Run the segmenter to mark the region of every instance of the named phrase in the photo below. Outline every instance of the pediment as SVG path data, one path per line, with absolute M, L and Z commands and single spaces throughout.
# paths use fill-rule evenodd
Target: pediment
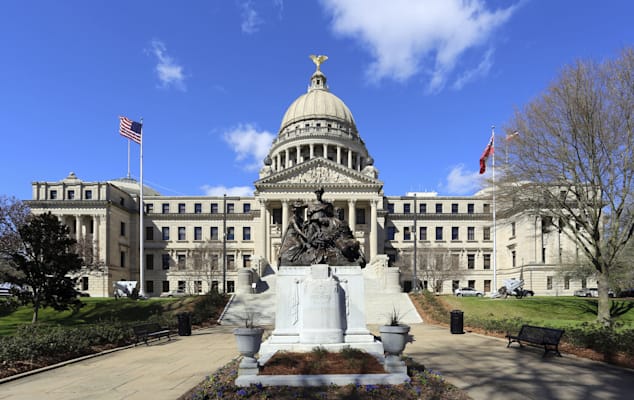
M 255 189 L 291 187 L 297 188 L 308 187 L 312 188 L 318 185 L 329 187 L 353 187 L 364 188 L 373 187 L 382 188 L 383 184 L 381 181 L 358 171 L 352 170 L 344 166 L 323 158 L 315 158 L 308 161 L 283 170 L 261 179 L 255 182 Z

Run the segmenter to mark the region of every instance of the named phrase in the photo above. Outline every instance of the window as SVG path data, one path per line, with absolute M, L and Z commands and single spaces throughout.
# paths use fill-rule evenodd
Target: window
M 235 292 L 235 281 L 231 280 L 227 280 L 227 293 L 231 293 Z
M 146 292 L 149 293 L 154 293 L 154 281 L 150 280 L 149 280 L 147 281 L 146 282 Z
M 181 214 L 185 213 L 186 211 L 186 207 L 185 203 L 179 203 L 178 206 L 178 213 Z
M 125 267 L 126 263 L 126 253 L 125 251 L 121 251 L 120 254 L 120 265 L 123 269 Z
M 154 255 L 152 254 L 145 254 L 145 266 L 146 270 L 153 270 L 154 268 Z
M 126 236 L 126 226 L 125 222 L 120 222 L 120 236 Z
M 201 294 L 202 292 L 202 282 L 201 280 L 197 280 L 195 281 L 194 282 L 194 293 Z
M 198 241 L 202 240 L 202 227 L 194 227 L 194 240 Z
M 456 203 L 452 203 L 451 206 L 451 210 L 452 214 L 457 214 L 458 212 L 458 204 Z
M 474 241 L 475 239 L 475 227 L 467 227 L 467 240 L 470 241 Z
M 211 289 L 212 291 L 217 292 L 219 291 L 219 282 L 217 280 L 213 280 L 212 282 Z
M 242 255 L 242 262 L 243 268 L 250 268 L 251 266 L 251 255 L 246 254 L 248 255 Z
M 512 263 L 512 267 L 516 267 L 516 252 L 514 249 L 512 252 L 511 250 Z
M 154 229 L 152 226 L 149 226 L 145 227 L 145 240 L 149 240 L 150 241 L 154 240 Z
M 81 290 L 89 290 L 89 278 L 87 277 L 82 277 L 81 282 Z
M 233 213 L 235 212 L 235 208 L 234 203 L 227 203 L 226 205 L 227 213 Z
M 487 292 L 491 292 L 491 280 L 484 280 L 484 291 Z
M 169 281 L 162 281 L 162 291 L 165 292 L 169 292 L 170 288 Z
M 210 239 L 213 240 L 218 240 L 218 227 L 215 227 L 213 225 L 210 229 Z
M 57 199 L 57 190 L 50 190 L 49 197 L 49 198 L 53 200 L 56 199 Z
M 272 224 L 282 224 L 282 209 L 280 208 L 276 208 L 272 209 Z
M 467 213 L 469 214 L 473 214 L 474 212 L 474 204 L 472 203 L 468 203 L 467 206 Z
M 411 234 L 410 229 L 409 227 L 405 227 L 403 233 L 403 240 L 407 241 L 411 240 Z
M 471 288 L 475 288 L 475 280 L 470 280 L 466 281 L 468 282 L 467 286 Z
M 443 211 L 442 203 L 436 203 L 435 208 L 435 212 L 438 214 L 442 213 Z
M 460 284 L 458 283 L 461 281 L 457 280 L 453 280 L 452 283 L 452 291 L 454 291 L 459 288 Z
M 68 190 L 67 194 L 67 198 L 70 200 L 73 200 L 75 197 L 75 191 L 73 190 Z
M 251 204 L 249 203 L 244 203 L 243 206 L 243 213 L 249 213 L 251 210 Z
M 169 269 L 170 265 L 170 255 L 168 254 L 162 254 L 162 269 L 165 270 Z
M 419 213 L 423 214 L 427 213 L 427 208 L 425 203 L 423 203 L 419 205 Z
M 235 240 L 235 228 L 233 227 L 228 227 L 227 230 L 227 240 Z
M 553 288 L 553 280 L 552 276 L 547 276 L 547 281 L 546 286 L 547 290 L 552 290 Z
M 395 234 L 396 230 L 394 226 L 388 226 L 387 229 L 387 240 L 395 240 Z
M 119 200 L 119 204 L 122 206 L 126 205 L 125 204 L 125 202 L 124 198 L 120 198 Z
M 170 238 L 170 234 L 169 227 L 162 227 L 162 240 L 169 240 Z
M 212 269 L 217 269 L 219 265 L 219 255 L 217 254 L 212 254 L 211 257 L 211 265 Z
M 483 213 L 490 213 L 491 211 L 491 209 L 490 204 L 483 204 Z
M 236 266 L 235 263 L 235 255 L 227 255 L 227 269 L 232 270 L 234 270 Z
M 451 236 L 452 234 L 452 241 L 456 241 L 459 240 L 459 228 L 457 227 L 452 227 Z
M 483 230 L 483 240 L 487 241 L 491 240 L 491 228 L 489 227 L 484 227 Z
M 485 270 L 489 270 L 491 267 L 491 254 L 483 254 L 483 267 Z
M 411 205 L 408 203 L 407 203 L 403 205 L 403 209 L 405 214 L 409 214 L 410 213 L 410 209 Z
M 564 289 L 568 290 L 569 288 L 570 290 L 570 278 L 568 277 L 564 277 Z
M 162 206 L 162 213 L 164 214 L 168 214 L 170 211 L 169 207 L 169 203 L 163 203 Z
M 249 227 L 243 227 L 243 233 L 242 231 L 243 240 L 248 241 L 246 240 L 251 240 L 251 228 Z
M 202 204 L 200 203 L 195 203 L 194 206 L 194 212 L 195 214 L 199 214 L 202 213 Z
M 455 268 L 459 267 L 460 254 L 451 254 L 451 267 Z
M 85 190 L 84 198 L 87 200 L 91 200 L 92 198 L 92 190 Z
M 388 213 L 394 213 L 394 204 L 392 203 L 388 203 L 387 207 L 388 209 Z
M 438 241 L 443 240 L 443 228 L 441 227 L 436 227 L 436 240 Z
M 365 209 L 366 208 L 356 208 L 355 211 L 355 220 L 356 224 L 366 224 Z
M 581 281 L 581 286 L 583 289 L 587 288 L 587 281 L 584 277 Z
M 178 239 L 179 241 L 183 241 L 186 240 L 186 228 L 184 227 L 178 227 Z
M 511 237 L 515 237 L 516 235 L 516 226 L 515 222 L 511 222 Z
M 210 211 L 213 215 L 214 214 L 218 213 L 218 203 L 211 203 L 210 207 Z
M 544 263 L 546 262 L 546 247 L 543 247 L 542 250 L 542 258 L 541 262 Z
M 467 269 L 475 269 L 475 254 L 470 253 L 468 254 L 467 255 Z
M 425 241 L 428 240 L 427 237 L 427 227 L 420 227 L 419 230 L 419 240 Z
M 146 205 L 146 212 L 147 214 L 152 213 L 153 213 L 153 204 L 151 203 L 147 204 Z
M 186 269 L 186 255 L 184 254 L 178 254 L 177 257 L 177 264 L 178 270 L 182 270 Z

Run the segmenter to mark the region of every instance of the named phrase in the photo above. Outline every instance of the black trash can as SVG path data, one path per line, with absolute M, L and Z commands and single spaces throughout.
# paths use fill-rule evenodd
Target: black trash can
M 177 313 L 178 325 L 178 332 L 179 336 L 190 336 L 191 334 L 191 314 L 189 313 L 179 313 L 178 315 Z
M 452 310 L 450 313 L 451 317 L 450 318 L 450 330 L 452 334 L 462 334 L 464 333 L 463 328 L 463 312 L 460 310 Z

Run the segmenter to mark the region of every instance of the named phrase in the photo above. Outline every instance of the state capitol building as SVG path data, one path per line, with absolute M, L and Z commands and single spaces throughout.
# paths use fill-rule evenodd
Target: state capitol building
M 504 279 L 521 277 L 536 295 L 570 295 L 586 282 L 566 278 L 557 273 L 563 254 L 574 250 L 574 245 L 545 219 L 527 211 L 496 210 L 495 226 L 492 193 L 484 190 L 473 196 L 439 196 L 434 193 L 408 193 L 402 197 L 383 194 L 383 184 L 347 105 L 329 90 L 326 77 L 318 68 L 310 78 L 310 87 L 289 106 L 256 181 L 254 195 L 249 197 L 209 196 L 164 196 L 149 187 L 144 187 L 144 225 L 139 227 L 139 182 L 128 178 L 96 182 L 85 182 L 73 173 L 59 182 L 32 182 L 32 200 L 27 202 L 34 213 L 51 212 L 69 226 L 72 235 L 89 249 L 93 263 L 81 272 L 78 289 L 95 297 L 113 296 L 113 282 L 140 279 L 140 229 L 144 235 L 143 260 L 145 293 L 150 297 L 178 289 L 190 293 L 204 293 L 214 287 L 231 293 L 258 281 L 261 275 L 276 271 L 281 240 L 292 213 L 293 202 L 313 202 L 316 188 L 324 188 L 324 199 L 333 203 L 340 217 L 348 223 L 368 262 L 364 272 L 379 282 L 390 272 L 400 271 L 396 290 L 411 291 L 416 273 L 420 287 L 450 294 L 455 288 L 469 286 L 488 293 L 497 290 Z

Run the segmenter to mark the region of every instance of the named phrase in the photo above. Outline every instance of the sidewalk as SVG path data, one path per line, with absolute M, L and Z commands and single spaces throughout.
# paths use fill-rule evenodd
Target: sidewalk
M 542 357 L 542 350 L 531 348 L 518 349 L 516 344 L 506 349 L 506 341 L 476 334 L 451 335 L 448 329 L 424 324 L 411 324 L 414 341 L 406 346 L 405 355 L 410 357 L 439 373 L 448 381 L 466 391 L 474 400 L 519 399 L 629 399 L 634 392 L 634 371 L 583 359 L 564 353 L 562 357 Z M 231 327 L 223 326 L 194 331 L 190 337 L 177 337 L 171 341 L 151 342 L 150 346 L 143 345 L 82 361 L 6 383 L 0 385 L 0 399 L 109 399 L 139 399 L 174 400 L 192 388 L 208 375 L 238 355 Z M 369 329 L 376 334 L 379 326 L 373 324 Z

